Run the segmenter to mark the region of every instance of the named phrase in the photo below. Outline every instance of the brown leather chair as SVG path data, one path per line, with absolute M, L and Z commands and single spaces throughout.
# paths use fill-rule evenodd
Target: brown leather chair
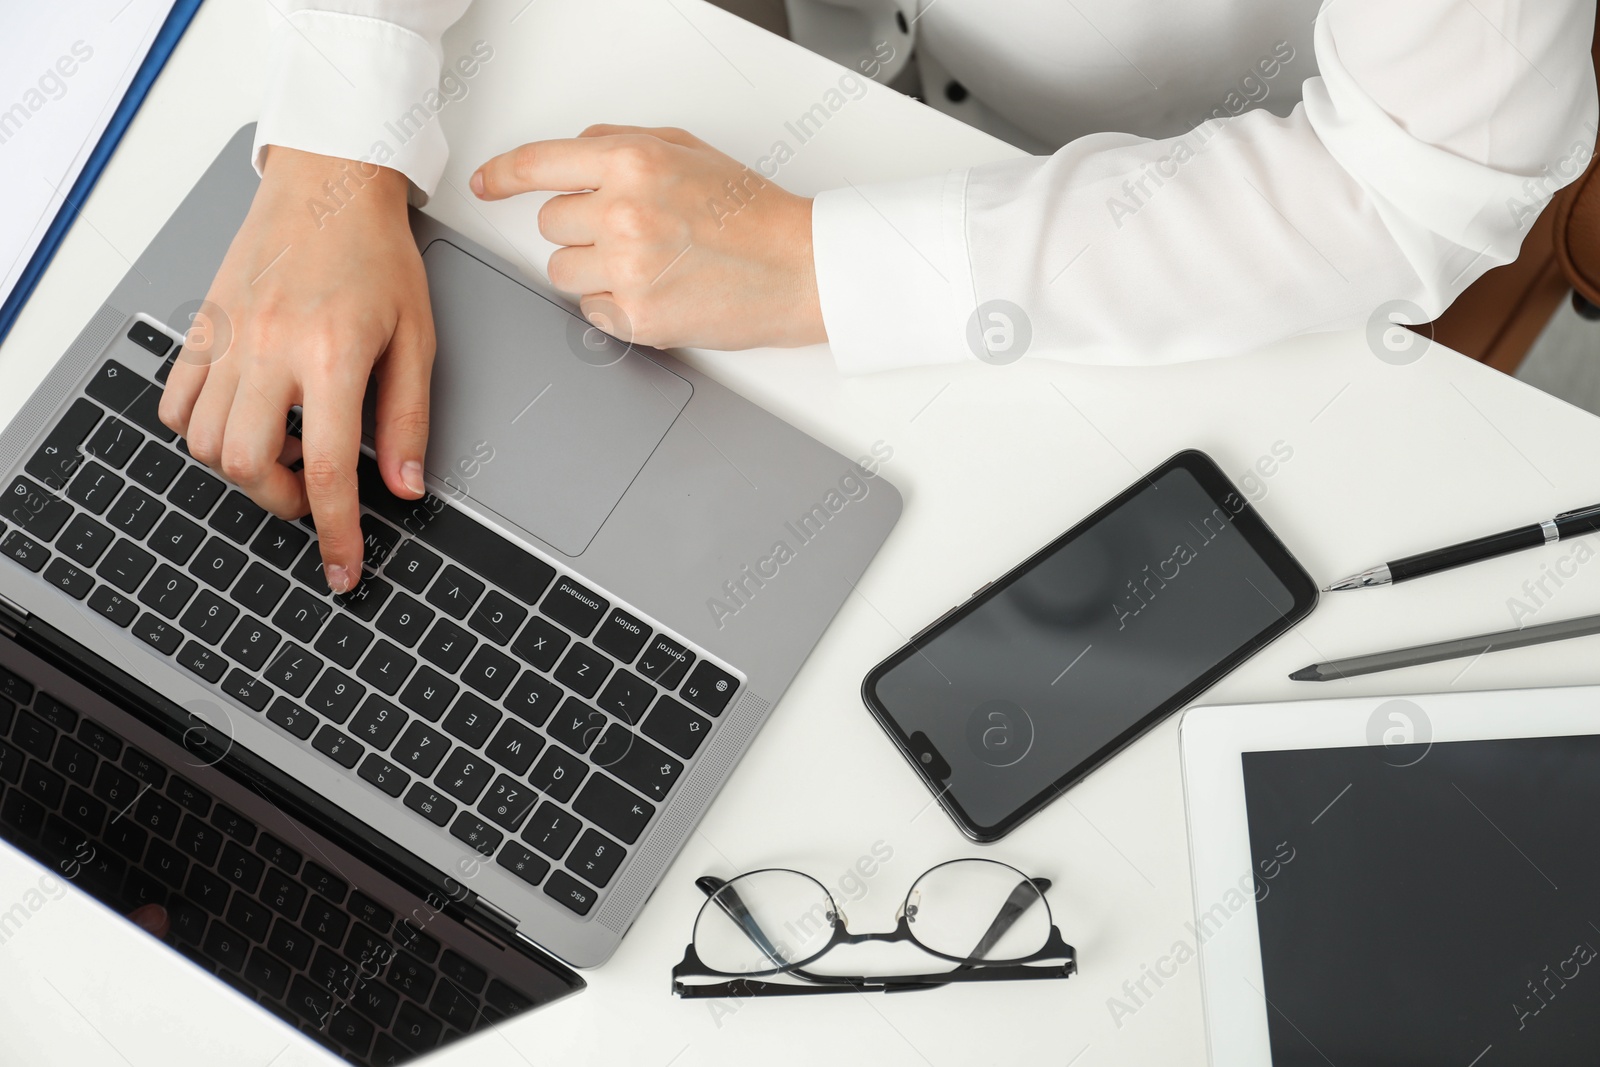
M 1532 226 L 1515 261 L 1489 271 L 1476 281 L 1431 326 L 1431 335 L 1437 341 L 1507 373 L 1514 373 L 1567 294 L 1580 314 L 1600 320 L 1600 172 L 1593 161 L 1583 176 L 1560 192 Z M 1598 22 L 1593 54 L 1600 70 L 1600 26 Z

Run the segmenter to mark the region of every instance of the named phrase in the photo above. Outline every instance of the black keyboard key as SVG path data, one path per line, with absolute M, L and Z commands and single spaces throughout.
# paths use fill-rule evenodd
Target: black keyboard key
M 312 1026 L 319 1029 L 324 1025 L 332 1009 L 333 997 L 303 976 L 295 976 L 291 982 L 287 1004 L 293 1012 Z
M 403 919 L 394 927 L 393 936 L 396 944 L 411 953 L 430 963 L 437 959 L 441 946 L 439 941 L 423 932 L 417 919 Z
M 86 567 L 93 566 L 114 540 L 114 535 L 109 528 L 86 515 L 80 514 L 73 519 L 57 542 L 58 549 L 78 563 Z
M 288 588 L 288 581 L 258 562 L 252 562 L 230 592 L 231 597 L 249 610 L 263 617 L 270 615 Z
M 463 1032 L 472 1030 L 480 1017 L 476 1000 L 449 982 L 441 982 L 429 1004 L 429 1010 L 448 1024 Z M 452 1040 L 453 1034 L 448 1031 L 445 1040 Z
M 12 739 L 22 751 L 41 760 L 49 760 L 59 733 L 40 718 L 25 711 L 19 714 L 12 732 Z
M 177 435 L 160 421 L 158 411 L 162 390 L 151 382 L 129 370 L 114 360 L 108 360 L 84 388 L 87 394 L 117 414 L 121 415 L 163 441 L 172 441 Z
M 619 669 L 612 676 L 595 702 L 602 708 L 630 724 L 637 724 L 656 694 L 655 687 L 627 669 Z
M 133 817 L 140 826 L 168 841 L 172 840 L 181 822 L 183 814 L 182 809 L 174 802 L 148 788 L 140 794 L 133 810 Z
M 122 627 L 129 627 L 138 613 L 138 607 L 132 600 L 102 585 L 97 587 L 89 597 L 87 602 L 89 607 Z
M 438 1043 L 442 1028 L 441 1023 L 432 1017 L 419 1005 L 408 1002 L 402 1004 L 397 1014 L 392 1034 L 412 1052 L 421 1053 L 433 1049 Z
M 98 515 L 106 511 L 124 487 L 123 479 L 98 462 L 89 461 L 78 473 L 66 490 L 67 497 L 92 513 Z
M 11 530 L 0 542 L 0 551 L 30 571 L 37 573 L 44 566 L 50 555 L 49 550 L 19 530 Z
M 589 770 L 581 758 L 575 756 L 558 746 L 548 746 L 529 775 L 529 782 L 555 800 L 564 802 L 570 798 Z
M 189 571 L 219 590 L 226 590 L 238 576 L 247 561 L 244 553 L 218 537 L 212 536 L 189 563 Z
M 710 731 L 711 723 L 671 697 L 664 695 L 657 699 L 653 708 L 641 726 L 642 732 L 662 744 L 685 760 L 691 758 Z
M 593 697 L 611 670 L 611 663 L 607 657 L 582 642 L 575 642 L 556 669 L 554 677 L 565 686 L 584 697 Z
M 485 856 L 492 855 L 504 838 L 503 834 L 476 817 L 471 812 L 463 811 L 457 817 L 450 827 L 451 834 Z
M 178 938 L 190 944 L 198 944 L 202 939 L 208 920 L 206 912 L 197 905 L 189 901 L 179 898 L 171 900 L 167 908 L 173 934 Z
M 303 861 L 302 854 L 270 833 L 262 832 L 255 846 L 255 851 L 270 863 L 292 875 L 298 872 Z
M 364 780 L 377 787 L 390 797 L 398 798 L 405 789 L 410 779 L 406 773 L 374 752 L 367 757 L 360 767 L 358 773 Z
M 478 633 L 503 646 L 508 645 L 529 614 L 528 610 L 497 591 L 491 590 L 474 609 L 468 622 L 469 626 Z
M 347 1004 L 334 1012 L 327 1025 L 327 1032 L 357 1056 L 365 1057 L 371 1047 L 376 1032 L 372 1023 L 356 1014 L 353 1004 Z
M 254 841 L 257 833 L 257 827 L 251 820 L 224 804 L 219 803 L 214 808 L 210 820 L 212 824 L 243 845 L 248 846 Z
M 509 842 L 496 855 L 496 862 L 531 885 L 537 886 L 549 871 L 550 863 L 515 842 Z
M 458 692 L 457 684 L 425 664 L 417 670 L 399 697 L 400 702 L 406 707 L 432 722 L 437 722 Z
M 80 446 L 99 421 L 102 413 L 98 407 L 90 401 L 81 398 L 76 400 L 52 430 L 24 467 L 26 472 L 51 489 L 59 490 L 64 487 L 82 460 Z
M 535 1005 L 532 999 L 506 985 L 498 979 L 491 979 L 484 995 L 486 1006 L 486 1013 L 497 1013 L 502 1017 L 510 1017 L 531 1009 Z
M 76 729 L 80 720 L 77 711 L 57 698 L 46 692 L 40 692 L 33 706 L 33 711 L 40 717 L 60 730 L 70 732 Z
M 312 743 L 315 749 L 347 769 L 355 767 L 363 752 L 363 746 L 332 725 L 324 725 L 316 734 Z
M 307 546 L 291 569 L 291 576 L 320 596 L 329 596 L 332 591 L 323 574 L 323 564 L 318 543 L 314 542 Z
M 521 834 L 522 839 L 553 859 L 559 859 L 571 845 L 581 827 L 581 822 L 574 816 L 549 801 L 544 801 L 528 821 Z
M 550 737 L 576 752 L 586 752 L 595 742 L 611 721 L 604 714 L 575 698 L 568 697 L 550 721 L 546 731 Z
M 60 589 L 76 600 L 82 600 L 94 586 L 94 580 L 89 574 L 68 562 L 65 558 L 58 557 L 45 568 L 44 577 L 49 583 Z
M 227 694 L 254 711 L 263 711 L 273 696 L 271 687 L 247 674 L 238 668 L 233 668 L 226 676 L 220 687 Z
M 173 343 L 165 333 L 148 323 L 141 320 L 135 320 L 127 333 L 127 337 L 159 359 L 165 357 Z
M 380 1027 L 388 1027 L 392 1021 L 400 999 L 392 990 L 375 982 L 368 981 L 363 983 L 352 998 L 351 1005 L 355 1010 Z
M 654 812 L 654 807 L 603 773 L 594 773 L 574 802 L 573 807 L 577 813 L 628 844 L 636 842 Z
M 221 641 L 234 621 L 240 614 L 239 609 L 207 590 L 201 590 L 181 616 L 179 624 L 183 629 L 209 644 L 216 644 Z
M 144 438 L 137 430 L 119 418 L 111 417 L 100 424 L 84 449 L 88 454 L 95 456 L 112 468 L 121 469 L 128 461 Z
M 300 588 L 292 591 L 272 618 L 272 623 L 297 641 L 310 642 L 332 613 L 331 605 Z
M 292 642 L 284 644 L 273 658 L 263 673 L 264 678 L 272 684 L 296 697 L 302 696 L 325 664 L 316 656 Z
M 488 644 L 480 646 L 461 672 L 461 678 L 465 683 L 491 699 L 497 699 L 504 693 L 515 677 L 518 669 L 516 662 Z
M 327 947 L 317 947 L 308 972 L 313 982 L 332 993 L 342 1001 L 353 992 L 360 980 L 359 972 L 353 962 L 338 955 Z M 331 944 L 337 947 L 340 942 L 332 939 Z
M 526 662 L 547 673 L 552 669 L 558 657 L 570 641 L 570 636 L 545 619 L 535 616 L 529 622 L 512 646 L 512 651 Z
M 267 948 L 273 953 L 281 957 L 297 968 L 304 968 L 309 961 L 314 942 L 312 935 L 289 921 L 281 918 L 275 922 L 266 942 Z
M 225 491 L 224 483 L 198 466 L 191 466 L 184 471 L 167 495 L 170 502 L 197 518 L 204 518 L 216 504 Z
M 91 784 L 99 762 L 97 757 L 87 748 L 68 735 L 59 740 L 55 753 L 51 760 L 51 766 L 71 781 L 87 789 Z
M 435 777 L 434 782 L 448 794 L 465 804 L 473 804 L 487 787 L 494 772 L 493 766 L 485 759 L 459 745 L 452 751 Z
M 0 737 L 6 735 L 10 730 L 14 714 L 16 710 L 16 705 L 8 699 L 0 698 Z
M 273 917 L 264 903 L 242 894 L 234 894 L 226 915 L 226 920 L 245 933 L 252 941 L 259 942 L 267 936 Z
M 301 741 L 310 738 L 317 725 L 317 718 L 313 713 L 297 705 L 285 697 L 278 697 L 266 714 L 267 719 Z
M 341 903 L 349 890 L 348 883 L 330 871 L 315 862 L 306 862 L 301 881 L 314 891 L 336 904 Z
M 209 794 L 180 776 L 174 775 L 169 781 L 165 793 L 187 810 L 203 819 L 212 809 L 213 801 Z
M 272 516 L 251 543 L 251 552 L 278 569 L 288 570 L 310 537 L 306 533 L 284 520 Z
M 346 906 L 348 911 L 361 922 L 374 929 L 362 933 L 370 935 L 368 939 L 374 941 L 378 940 L 373 930 L 387 936 L 394 922 L 393 912 L 364 893 L 356 890 L 351 896 Z M 359 931 L 359 928 L 352 935 L 352 940 Z
M 163 505 L 137 487 L 128 486 L 105 516 L 107 522 L 120 532 L 136 540 L 145 537 L 165 510 Z
M 335 597 L 335 602 L 358 618 L 370 623 L 375 619 L 381 607 L 394 588 L 387 582 L 377 577 L 368 577 L 352 591 Z
M 447 949 L 440 958 L 437 965 L 437 970 L 442 977 L 467 992 L 474 994 L 481 994 L 487 980 L 487 974 L 482 968 L 461 956 L 453 950 Z
M 27 795 L 53 809 L 59 806 L 65 792 L 66 784 L 64 779 L 37 760 L 30 759 L 25 766 L 19 787 Z
M 416 644 L 435 617 L 432 611 L 410 596 L 399 594 L 389 601 L 376 623 L 378 629 L 401 645 L 409 648 Z
M 219 869 L 223 876 L 247 893 L 254 894 L 259 886 L 265 869 L 265 864 L 260 858 L 247 851 L 239 843 L 230 841 L 224 848 Z
M 420 781 L 413 785 L 405 797 L 406 806 L 427 818 L 437 826 L 444 827 L 457 809 L 457 804 L 433 790 L 424 782 Z
M 77 730 L 77 736 L 91 751 L 108 760 L 116 760 L 121 754 L 124 745 L 119 738 L 101 725 L 90 720 L 83 720 Z M 0 726 L 0 733 L 5 732 Z
M 557 869 L 550 876 L 544 888 L 546 894 L 580 916 L 588 914 L 598 897 L 597 890 L 590 888 L 563 871 Z
M 450 746 L 450 742 L 444 735 L 422 723 L 413 721 L 406 729 L 396 744 L 391 754 L 397 762 L 423 777 L 429 777 L 438 766 Z
M 392 695 L 398 691 L 416 663 L 415 658 L 387 640 L 379 639 L 357 669 L 357 676 L 385 694 Z
M 481 748 L 503 716 L 499 710 L 470 693 L 463 693 L 456 702 L 441 724 L 446 731 L 473 748 Z
M 281 639 L 279 635 L 254 617 L 246 615 L 241 618 L 221 645 L 222 652 L 252 671 L 259 670 Z
M 286 874 L 274 868 L 269 868 L 265 874 L 259 898 L 275 911 L 291 920 L 297 919 L 306 899 L 306 889 Z
M 427 593 L 426 598 L 433 605 L 456 619 L 464 619 L 484 590 L 484 584 L 453 565 L 447 565 Z
M 132 593 L 154 565 L 155 557 L 124 538 L 118 540 L 107 553 L 96 568 L 95 573 L 125 592 Z
M 304 699 L 309 708 L 334 723 L 342 723 L 348 719 L 367 691 L 363 687 L 338 670 L 331 668 L 323 672 Z
M 164 493 L 185 463 L 180 455 L 155 441 L 146 441 L 129 465 L 126 472 L 129 478 L 151 492 L 158 494 Z
M 597 647 L 624 663 L 631 663 L 651 636 L 651 629 L 641 621 L 620 609 L 612 609 L 594 636 L 594 642 Z
M 381 751 L 388 748 L 407 719 L 405 712 L 376 694 L 369 694 L 350 724 L 349 730 L 356 738 Z
M 155 551 L 180 566 L 186 563 L 203 541 L 205 536 L 202 527 L 177 513 L 168 511 L 146 543 Z
M 106 806 L 75 785 L 68 788 L 62 811 L 67 819 L 76 827 L 92 837 L 96 837 L 101 833 L 106 817 Z
M 126 750 L 121 761 L 121 767 L 155 790 L 163 787 L 168 777 L 165 767 L 151 757 L 139 750 L 130 746 Z
M 545 742 L 540 736 L 516 720 L 506 720 L 484 750 L 491 760 L 518 776 L 525 774 Z
M 192 813 L 185 816 L 174 841 L 179 850 L 192 860 L 196 860 L 207 866 L 212 866 L 217 859 L 224 840 L 221 832 L 197 819 Z
M 694 654 L 681 645 L 659 633 L 649 644 L 637 664 L 637 670 L 647 678 L 670 690 L 675 688 L 696 658 Z
M 363 568 L 370 573 L 375 572 L 381 568 L 399 541 L 401 536 L 395 529 L 372 514 L 361 514 L 360 525 L 363 536 Z
M 683 770 L 683 764 L 621 725 L 613 725 L 605 733 L 590 755 L 592 762 L 608 771 L 649 798 L 658 802 L 665 798 Z
M 0 504 L 0 518 L 12 521 L 42 541 L 50 541 L 73 514 L 71 506 L 26 478 L 19 476 L 12 482 Z
M 106 802 L 119 812 L 127 808 L 139 795 L 144 786 L 136 778 L 106 762 L 98 769 L 93 787 L 93 794 Z
M 208 525 L 237 544 L 245 544 L 260 525 L 266 514 L 265 510 L 240 491 L 231 489 L 224 498 L 222 503 L 210 517 Z
M 608 602 L 597 594 L 569 577 L 560 577 L 540 605 L 540 609 L 543 614 L 582 637 L 588 636 L 605 615 L 609 607 Z
M 243 969 L 250 946 L 249 940 L 243 935 L 220 922 L 213 922 L 206 933 L 203 947 L 206 954 L 230 970 L 239 971 Z
M 199 587 L 197 583 L 168 565 L 162 563 L 138 593 L 138 599 L 147 606 L 169 619 L 175 619 Z
M 401 586 L 416 594 L 422 594 L 442 563 L 440 557 L 425 548 L 415 539 L 409 539 L 394 552 L 385 567 L 384 574 Z
M 150 904 L 165 905 L 168 899 L 168 892 L 159 882 L 136 866 L 130 869 L 123 885 L 123 900 L 136 909 Z M 138 855 L 130 857 L 137 861 Z
M 625 855 L 625 848 L 592 829 L 586 831 L 566 861 L 566 867 L 597 887 L 603 887 L 608 884 Z
M 515 831 L 530 810 L 535 800 L 534 791 L 511 777 L 501 773 L 497 778 L 476 809 L 493 822 L 509 831 Z
M 272 955 L 259 946 L 252 950 L 242 973 L 245 979 L 270 998 L 281 999 L 287 989 L 291 973 L 290 965 Z
M 737 689 L 738 683 L 736 679 L 709 661 L 702 660 L 683 684 L 680 694 L 686 702 L 711 716 L 719 716 Z
M 132 629 L 135 635 L 148 644 L 164 654 L 169 656 L 176 652 L 183 640 L 182 632 L 150 612 L 146 611 L 139 616 Z
M 418 650 L 422 656 L 448 673 L 455 673 L 463 664 L 475 645 L 477 640 L 467 631 L 446 618 L 439 618 L 424 637 Z
M 353 669 L 373 639 L 371 631 L 347 614 L 340 613 L 334 616 L 316 641 L 315 650 L 345 669 Z

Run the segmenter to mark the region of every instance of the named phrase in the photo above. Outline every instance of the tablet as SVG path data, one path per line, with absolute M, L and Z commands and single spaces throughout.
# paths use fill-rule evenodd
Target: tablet
M 1152 967 L 1152 986 L 1199 962 L 1211 1064 L 1233 1067 L 1345 1064 L 1543 1064 L 1591 1062 L 1600 1043 L 1600 721 L 1600 688 L 1585 687 L 1330 700 L 1193 709 L 1180 727 L 1197 920 Z
M 1223 472 L 1203 453 L 1189 449 L 1174 456 L 1025 561 L 950 611 L 871 671 L 863 682 L 863 700 L 959 828 L 977 841 L 995 841 L 1298 621 L 1317 601 L 1317 586 Z

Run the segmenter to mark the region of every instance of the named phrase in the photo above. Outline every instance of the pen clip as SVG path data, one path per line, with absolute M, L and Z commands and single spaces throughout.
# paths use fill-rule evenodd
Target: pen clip
M 1580 516 L 1588 516 L 1593 515 L 1600 516 L 1600 504 L 1597 504 L 1560 513 L 1555 516 L 1555 520 L 1558 521 Z

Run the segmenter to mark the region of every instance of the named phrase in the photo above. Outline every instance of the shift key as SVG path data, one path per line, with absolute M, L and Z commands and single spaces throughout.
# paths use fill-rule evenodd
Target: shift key
M 163 389 L 114 360 L 108 360 L 84 389 L 88 395 L 165 442 L 172 442 L 178 436 L 160 420 L 158 411 Z

